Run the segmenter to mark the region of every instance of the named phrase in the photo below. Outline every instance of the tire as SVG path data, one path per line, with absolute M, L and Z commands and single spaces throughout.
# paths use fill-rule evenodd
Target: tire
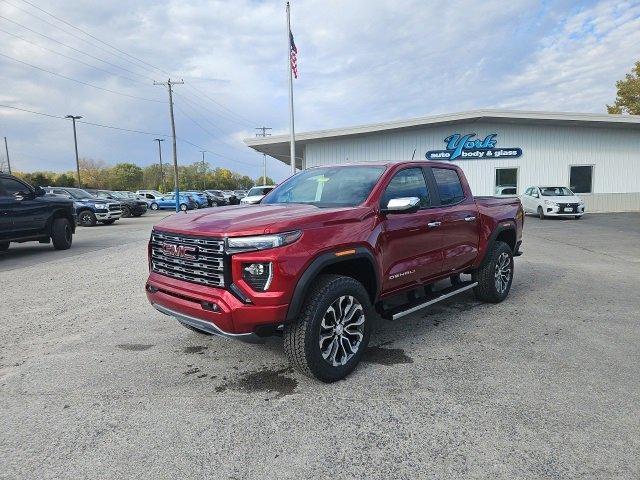
M 179 205 L 179 209 L 182 211 L 186 211 L 188 210 L 188 206 L 184 203 Z
M 78 224 L 82 226 L 88 227 L 95 226 L 97 222 L 97 220 L 95 216 L 91 211 L 87 210 L 83 210 L 78 216 Z
M 296 322 L 285 325 L 283 336 L 285 352 L 291 364 L 302 373 L 327 383 L 336 381 L 345 377 L 355 369 L 368 345 L 372 322 L 375 315 L 367 292 L 361 283 L 350 277 L 338 275 L 321 275 L 312 285 Z M 341 323 L 335 321 L 338 316 L 342 319 Z M 325 336 L 325 341 L 321 342 L 321 336 Z M 345 344 L 349 345 L 349 353 Z
M 105 225 L 109 225 L 113 224 L 116 220 L 117 219 L 111 219 L 109 220 L 105 220 L 100 222 Z
M 143 212 L 136 212 L 138 213 L 133 213 L 132 215 L 133 217 L 137 218 L 143 215 L 145 213 Z
M 1 242 L 0 245 L 0 252 L 9 250 L 10 242 Z
M 72 244 L 72 237 L 73 237 L 71 224 L 67 218 L 55 218 L 52 224 L 51 231 L 51 238 L 53 246 L 56 250 L 65 250 L 70 248 Z
M 122 212 L 121 216 L 124 218 L 127 218 L 132 216 L 132 212 L 130 208 L 130 207 L 122 205 Z
M 151 203 L 149 207 L 151 210 L 155 210 L 154 211 L 159 209 L 159 205 L 158 204 L 154 202 L 155 203 Z
M 576 220 L 580 220 L 582 217 L 582 215 L 576 215 L 575 218 Z
M 540 220 L 544 220 L 545 219 L 545 215 L 542 207 L 540 205 L 537 210 L 537 213 Z
M 501 302 L 508 296 L 513 278 L 514 269 L 513 254 L 510 247 L 505 243 L 501 241 L 496 241 L 490 248 L 482 265 L 472 273 L 472 280 L 479 283 L 473 290 L 476 298 L 484 302 L 497 303 Z

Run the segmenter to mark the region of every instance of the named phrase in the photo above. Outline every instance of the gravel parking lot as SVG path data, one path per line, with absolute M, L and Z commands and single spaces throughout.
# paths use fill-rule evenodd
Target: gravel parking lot
M 5 478 L 355 478 L 387 479 L 392 478 L 640 478 L 640 214 L 587 215 L 581 221 L 526 217 L 522 258 L 516 260 L 516 275 L 509 299 L 498 305 L 479 304 L 468 292 L 395 323 L 379 321 L 364 363 L 347 380 L 326 386 L 290 371 L 278 338 L 257 346 L 195 334 L 149 307 L 143 289 L 147 271 L 146 244 L 151 226 L 168 213 L 154 213 L 138 219 L 124 219 L 113 225 L 79 229 L 70 251 L 56 252 L 50 245 L 18 244 L 0 256 L 0 423 L 0 477 Z

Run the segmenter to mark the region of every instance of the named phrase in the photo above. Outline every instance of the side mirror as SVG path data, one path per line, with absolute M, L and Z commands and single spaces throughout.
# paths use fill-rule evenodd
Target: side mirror
M 382 209 L 383 213 L 391 214 L 398 213 L 414 213 L 419 209 L 420 205 L 420 199 L 417 197 L 402 197 L 400 198 L 394 198 L 390 199 L 386 207 Z
M 44 196 L 46 193 L 46 191 L 40 186 L 36 186 L 34 190 L 35 196 L 38 197 Z
M 531 195 L 535 198 L 539 198 L 539 194 L 538 193 L 534 193 Z

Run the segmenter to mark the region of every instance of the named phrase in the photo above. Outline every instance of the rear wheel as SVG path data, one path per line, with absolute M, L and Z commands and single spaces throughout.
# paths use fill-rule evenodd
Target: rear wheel
M 1 242 L 0 245 L 0 251 L 7 251 L 9 249 L 10 243 L 11 242 Z
M 97 221 L 96 217 L 92 212 L 88 210 L 83 210 L 78 216 L 78 221 L 79 225 L 87 227 L 94 226 L 96 225 Z
M 485 302 L 498 303 L 502 301 L 508 296 L 513 278 L 514 267 L 513 256 L 511 249 L 507 244 L 501 241 L 495 241 L 487 253 L 487 257 L 481 266 L 472 273 L 472 280 L 479 283 L 473 290 L 477 299 Z
M 56 250 L 65 250 L 70 248 L 72 244 L 72 231 L 71 224 L 67 218 L 58 218 L 53 221 L 51 232 L 51 238 L 53 245 Z
M 542 207 L 540 205 L 537 210 L 538 218 L 539 216 L 540 220 L 544 220 L 545 219 L 545 215 Z
M 130 207 L 122 205 L 122 214 L 121 216 L 125 218 L 132 216 L 132 212 L 130 208 Z
M 181 211 L 186 211 L 188 210 L 188 206 L 187 205 L 183 203 L 182 205 L 181 203 L 179 207 Z
M 156 203 L 151 203 L 149 208 L 152 210 L 158 210 L 159 208 L 158 204 Z
M 284 329 L 284 350 L 291 364 L 305 375 L 316 378 L 324 382 L 334 382 L 345 377 L 356 368 L 368 344 L 370 333 L 370 325 L 374 315 L 367 291 L 360 283 L 353 278 L 339 275 L 322 275 L 315 282 L 300 313 L 299 319 L 294 323 L 286 325 Z

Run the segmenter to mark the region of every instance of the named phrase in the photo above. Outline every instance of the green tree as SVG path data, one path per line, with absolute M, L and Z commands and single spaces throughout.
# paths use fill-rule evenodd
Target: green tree
M 142 187 L 144 174 L 143 169 L 133 163 L 119 163 L 110 169 L 109 175 L 110 179 L 109 183 L 112 190 L 136 190 Z
M 607 105 L 608 114 L 625 114 L 640 115 L 640 61 L 637 61 L 634 67 L 630 73 L 626 74 L 625 79 L 616 82 L 617 94 L 614 105 Z
M 74 174 L 70 172 L 60 174 L 55 177 L 51 186 L 71 187 L 75 186 L 76 180 Z
M 261 176 L 257 178 L 255 184 L 258 185 L 275 185 L 275 183 L 273 179 L 267 176 L 266 179 L 262 176 Z

